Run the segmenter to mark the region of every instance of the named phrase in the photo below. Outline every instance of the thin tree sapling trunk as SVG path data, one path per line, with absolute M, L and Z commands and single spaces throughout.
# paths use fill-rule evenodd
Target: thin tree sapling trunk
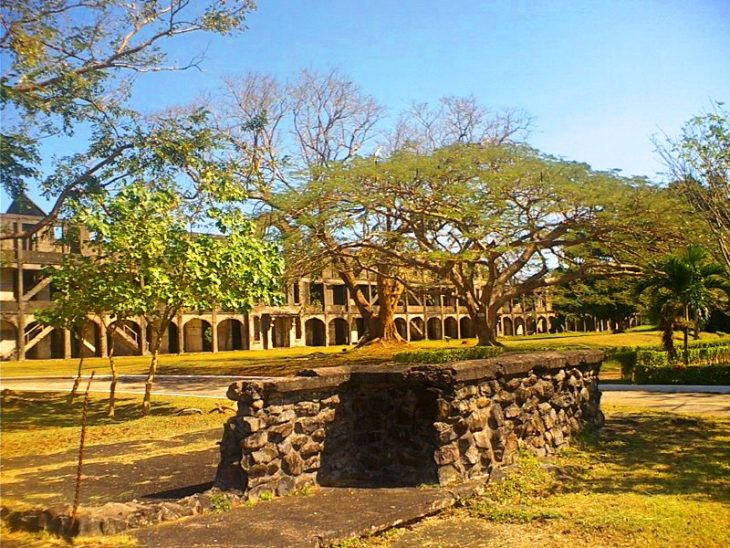
M 109 399 L 107 413 L 107 417 L 112 418 L 115 416 L 115 392 L 118 380 L 118 376 L 114 358 L 114 347 L 116 332 L 116 328 L 110 332 L 110 338 L 111 342 L 109 346 L 108 358 L 109 366 L 111 371 L 112 379 L 110 384 Z

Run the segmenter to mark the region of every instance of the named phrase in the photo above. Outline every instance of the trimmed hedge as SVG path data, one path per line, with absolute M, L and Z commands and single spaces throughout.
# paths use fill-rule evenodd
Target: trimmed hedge
M 429 363 L 433 364 L 467 360 L 482 359 L 494 357 L 500 354 L 505 350 L 501 347 L 475 346 L 471 347 L 448 349 L 429 349 L 413 351 L 401 352 L 394 355 L 394 361 L 401 363 Z
M 709 365 L 730 363 L 730 347 L 727 343 L 723 346 L 718 345 L 696 346 L 690 347 L 688 352 L 689 356 L 689 363 L 693 365 Z M 636 351 L 636 366 L 660 368 L 658 367 L 668 367 L 672 365 L 666 351 L 648 350 L 641 350 Z M 684 350 L 678 347 L 678 360 L 684 360 Z
M 730 385 L 730 364 L 724 365 L 712 365 L 655 367 L 636 365 L 633 372 L 633 381 L 638 384 L 672 384 L 717 385 Z

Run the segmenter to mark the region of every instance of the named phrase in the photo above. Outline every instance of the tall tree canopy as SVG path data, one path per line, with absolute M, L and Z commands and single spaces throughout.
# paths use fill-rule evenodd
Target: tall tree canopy
M 40 141 L 47 136 L 65 140 L 66 148 L 77 152 L 59 160 L 52 173 L 43 183 L 43 189 L 55 202 L 47 220 L 31 230 L 38 231 L 59 214 L 69 196 L 108 187 L 130 162 L 142 162 L 146 150 L 166 134 L 156 120 L 145 120 L 127 108 L 133 77 L 140 73 L 196 67 L 201 59 L 168 60 L 162 45 L 195 32 L 229 33 L 242 29 L 245 17 L 254 5 L 247 0 L 192 2 L 188 0 L 146 1 L 96 0 L 80 2 L 68 0 L 28 0 L 3 4 L 0 14 L 0 50 L 3 60 L 3 73 L 0 79 L 0 104 L 5 112 L 0 139 L 0 164 L 3 172 L 2 183 L 5 190 L 14 196 L 27 189 L 29 181 L 40 176 Z M 6 233 L 5 238 L 19 236 Z
M 248 181 L 250 195 L 263 223 L 272 223 L 284 237 L 292 275 L 312 274 L 326 265 L 334 268 L 347 287 L 364 321 L 366 333 L 361 342 L 398 340 L 399 336 L 392 323 L 394 308 L 404 289 L 402 272 L 374 250 L 354 254 L 342 251 L 324 215 L 330 201 L 327 188 L 318 185 L 330 176 L 326 169 L 339 165 L 348 165 L 368 155 L 378 158 L 402 149 L 423 153 L 448 144 L 473 142 L 506 143 L 524 137 L 531 120 L 521 111 L 490 112 L 471 97 L 443 97 L 436 106 L 417 103 L 401 114 L 390 131 L 385 130 L 383 109 L 373 98 L 365 94 L 340 72 L 318 73 L 303 71 L 299 76 L 284 85 L 268 75 L 250 74 L 226 81 L 224 105 L 219 108 L 221 123 L 228 135 L 233 153 L 244 160 L 245 171 L 241 175 Z M 377 298 L 365 296 L 358 282 L 358 273 L 367 272 L 377 280 Z
M 659 237 L 667 236 L 665 219 L 677 206 L 668 194 L 640 180 L 623 179 L 612 173 L 592 171 L 588 166 L 552 158 L 527 147 L 510 144 L 466 144 L 443 148 L 427 155 L 401 152 L 384 161 L 373 157 L 328 170 L 325 176 L 315 178 L 307 191 L 328 198 L 329 206 L 313 210 L 334 236 L 340 253 L 356 256 L 367 251 L 388 258 L 388 264 L 405 272 L 423 270 L 451 283 L 470 312 L 480 344 L 495 345 L 499 309 L 513 299 L 542 288 L 603 273 L 638 272 L 637 266 L 623 261 L 640 246 L 651 250 Z
M 723 107 L 723 103 L 716 103 L 713 111 L 691 119 L 684 126 L 679 137 L 659 146 L 659 151 L 664 159 L 677 186 L 686 196 L 699 214 L 705 218 L 715 237 L 720 257 L 730 270 L 730 114 Z

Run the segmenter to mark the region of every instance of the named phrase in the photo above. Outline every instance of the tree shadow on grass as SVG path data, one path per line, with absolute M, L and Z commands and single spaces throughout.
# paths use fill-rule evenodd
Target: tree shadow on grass
M 604 427 L 599 433 L 582 437 L 577 444 L 588 456 L 592 468 L 572 470 L 578 473 L 562 485 L 564 490 L 606 494 L 632 492 L 644 494 L 688 495 L 724 503 L 730 503 L 730 421 L 726 420 L 685 416 L 668 413 L 616 413 L 608 418 Z
M 68 402 L 68 392 L 18 392 L 3 401 L 2 429 L 6 432 L 26 431 L 33 428 L 80 427 L 83 404 L 83 392 L 70 405 Z M 91 426 L 109 424 L 117 424 L 142 418 L 141 396 L 117 395 L 115 418 L 107 418 L 108 397 L 98 394 L 92 394 L 89 399 L 87 425 Z M 175 415 L 181 408 L 169 401 L 162 400 L 156 401 L 153 395 L 151 415 Z

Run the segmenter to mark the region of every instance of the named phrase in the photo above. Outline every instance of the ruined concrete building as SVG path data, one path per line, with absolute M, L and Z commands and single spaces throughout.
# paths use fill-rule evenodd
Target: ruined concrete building
M 258 306 L 247 314 L 218 310 L 182 312 L 170 327 L 162 345 L 162 353 L 216 352 L 234 350 L 310 346 L 352 345 L 363 335 L 364 326 L 351 295 L 335 272 L 325 270 L 320 277 L 304 277 L 286 287 L 286 304 L 277 307 Z M 52 287 L 42 271 L 47 266 L 60 263 L 64 254 L 81 252 L 80 245 L 61 243 L 63 226 L 53 225 L 25 239 L 3 240 L 0 285 L 1 325 L 0 360 L 40 359 L 106 355 L 110 342 L 101 324 L 90 319 L 85 336 L 80 340 L 69 331 L 41 325 L 36 321 L 34 312 L 52 305 Z M 407 340 L 472 338 L 475 334 L 467 310 L 447 288 L 425 290 L 405 295 L 396 310 L 395 321 L 400 335 Z M 524 300 L 513 302 L 501 312 L 498 335 L 527 335 L 557 330 L 556 317 L 547 295 L 541 293 Z M 140 355 L 148 352 L 149 334 L 144 319 L 125 320 L 114 342 L 116 355 Z M 5 214 L 0 215 L 0 227 L 5 231 L 27 230 L 44 217 L 45 213 L 26 196 L 13 201 Z M 590 317 L 568 327 L 582 331 L 603 330 L 609 327 Z M 360 286 L 365 295 L 377 305 L 376 282 L 364 276 Z

